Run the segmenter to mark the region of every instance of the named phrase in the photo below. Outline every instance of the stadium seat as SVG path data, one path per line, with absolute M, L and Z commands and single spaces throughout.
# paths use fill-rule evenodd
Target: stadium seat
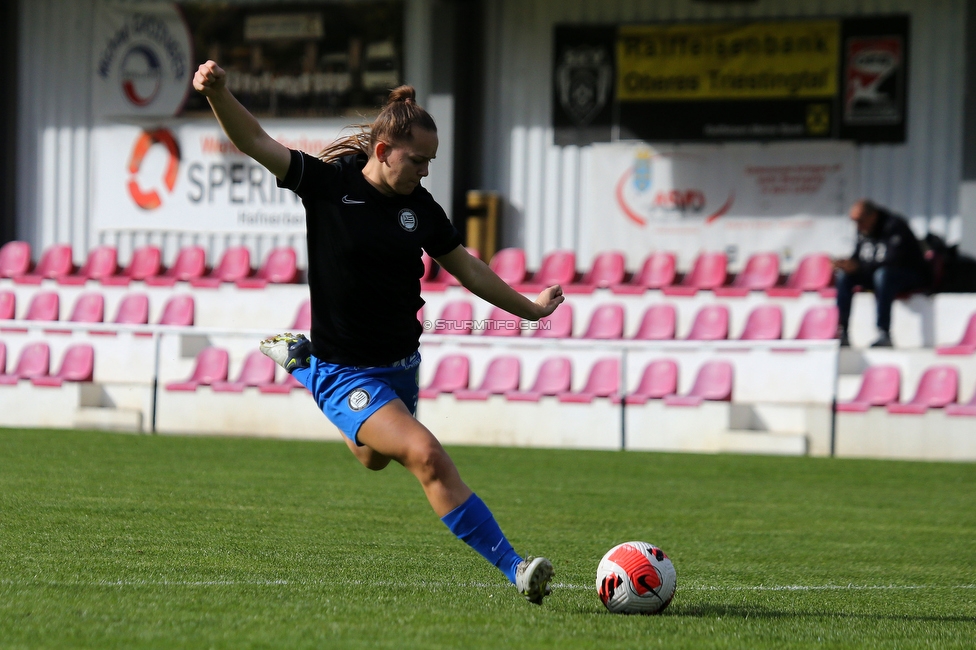
M 57 278 L 58 283 L 64 285 L 83 285 L 89 280 L 101 280 L 115 275 L 118 271 L 117 258 L 117 250 L 112 246 L 98 246 L 90 251 L 84 264 L 75 274 L 61 276 Z
M 568 250 L 557 250 L 545 255 L 539 268 L 528 281 L 517 287 L 520 291 L 534 293 L 553 285 L 560 285 L 565 288 L 575 281 L 576 273 L 576 263 L 575 252 Z
M 722 305 L 706 305 L 700 309 L 696 315 L 687 339 L 692 340 L 722 340 L 728 338 L 729 314 L 728 309 Z
M 646 258 L 638 272 L 633 276 L 629 282 L 615 285 L 611 288 L 614 293 L 627 294 L 639 294 L 651 289 L 662 289 L 673 285 L 676 274 L 676 257 L 674 253 L 659 251 L 653 253 Z
M 572 336 L 573 320 L 573 310 L 572 305 L 564 302 L 556 308 L 554 312 L 538 321 L 538 327 L 533 330 L 532 336 L 540 338 L 568 338 Z
M 6 372 L 6 346 L 4 342 L 0 341 L 0 375 L 4 375 Z
M 976 352 L 976 313 L 973 313 L 959 342 L 952 346 L 942 346 L 937 348 L 937 354 L 942 355 L 970 355 Z M 4 317 L 0 314 L 0 318 Z
M 52 387 L 59 387 L 65 382 L 91 382 L 93 378 L 94 362 L 94 348 L 88 344 L 78 344 L 70 347 L 66 350 L 61 366 L 57 374 L 49 376 L 45 375 L 32 377 L 31 381 L 35 386 Z
M 218 288 L 223 282 L 234 283 L 247 277 L 251 274 L 250 259 L 250 251 L 244 246 L 228 247 L 224 252 L 218 265 L 207 275 L 189 280 L 192 287 L 201 288 Z
M 77 299 L 72 310 L 69 320 L 70 322 L 85 323 L 99 323 L 104 321 L 104 298 L 101 294 L 95 293 L 86 293 L 80 295 Z
M 645 367 L 638 386 L 633 393 L 627 395 L 625 400 L 627 404 L 643 404 L 652 399 L 662 399 L 668 395 L 672 395 L 677 392 L 678 372 L 678 367 L 676 362 L 670 359 L 660 359 L 651 362 Z
M 427 292 L 440 292 L 446 290 L 448 284 L 442 280 L 441 276 L 449 275 L 445 270 L 444 272 L 424 250 L 421 257 L 424 269 L 421 278 L 421 290 Z
M 485 336 L 516 337 L 521 335 L 521 330 L 522 318 L 510 313 L 499 307 L 493 307 L 486 323 Z
M 495 253 L 490 261 L 489 266 L 500 278 L 508 284 L 514 286 L 520 285 L 526 279 L 526 258 L 524 250 L 517 248 L 503 248 Z
M 744 330 L 741 336 L 741 340 L 776 340 L 782 337 L 783 314 L 781 308 L 776 305 L 759 305 L 749 314 Z
M 35 294 L 29 304 L 28 309 L 24 319 L 31 321 L 57 321 L 59 318 L 59 295 L 55 292 L 43 291 Z
M 544 396 L 555 396 L 569 391 L 571 387 L 572 371 L 572 365 L 570 359 L 565 357 L 556 357 L 544 361 L 540 367 L 535 382 L 530 390 L 526 391 L 514 390 L 505 393 L 506 399 L 512 401 L 523 401 L 538 402 Z
M 297 311 L 291 330 L 302 330 L 307 331 L 311 329 L 311 309 L 310 300 L 306 300 L 299 306 L 298 313 Z
M 693 296 L 700 290 L 712 290 L 724 285 L 727 275 L 727 257 L 725 253 L 701 253 L 694 262 L 692 269 L 683 279 L 679 286 L 664 287 L 662 291 L 667 295 Z
M 669 340 L 674 339 L 676 330 L 676 309 L 670 304 L 656 304 L 648 307 L 643 316 L 634 338 L 636 340 Z
M 126 286 L 132 281 L 144 281 L 148 279 L 157 277 L 162 272 L 162 254 L 160 248 L 156 246 L 148 245 L 135 250 L 128 266 L 119 274 L 100 279 L 103 285 L 110 286 Z
M 822 291 L 831 285 L 833 274 L 833 267 L 830 257 L 824 254 L 810 254 L 801 259 L 796 269 L 788 277 L 784 287 L 771 287 L 766 290 L 767 295 L 781 297 L 797 297 L 807 291 Z
M 828 340 L 837 338 L 839 318 L 839 312 L 837 307 L 833 305 L 811 307 L 804 315 L 796 338 L 800 340 Z
M 455 398 L 459 400 L 475 400 L 482 401 L 486 400 L 492 395 L 501 395 L 509 391 L 517 391 L 520 383 L 520 362 L 518 358 L 513 356 L 504 356 L 493 359 L 489 364 L 485 376 L 478 389 L 461 389 L 454 391 Z
M 189 295 L 175 295 L 169 299 L 165 305 L 160 319 L 158 324 L 162 325 L 179 326 L 190 326 L 194 325 L 195 305 L 193 297 Z
M 591 293 L 598 288 L 608 288 L 622 284 L 626 275 L 624 254 L 618 251 L 611 251 L 598 254 L 589 270 L 584 273 L 579 283 L 573 283 L 563 287 L 565 293 Z
M 779 281 L 779 256 L 775 253 L 760 253 L 750 256 L 743 270 L 737 274 L 729 287 L 714 287 L 715 294 L 721 296 L 746 296 L 751 291 L 763 291 L 774 286 Z
M 950 404 L 946 405 L 945 410 L 946 415 L 955 416 L 976 416 L 976 391 L 969 401 L 963 404 Z M 0 371 L 2 371 L 2 366 L 0 366 Z
M 45 342 L 34 342 L 26 345 L 21 351 L 16 367 L 12 373 L 0 375 L 0 385 L 15 385 L 20 379 L 31 379 L 48 375 L 50 366 L 50 348 Z
M 928 408 L 941 408 L 958 400 L 958 370 L 952 366 L 933 366 L 924 372 L 919 382 L 916 393 L 912 400 L 907 403 L 889 403 L 886 408 L 890 414 L 923 414 Z
M 860 388 L 855 398 L 849 402 L 838 403 L 835 408 L 839 412 L 864 412 L 875 406 L 887 406 L 898 401 L 900 392 L 900 370 L 895 366 L 870 366 L 863 374 Z
M 58 244 L 50 247 L 42 253 L 41 259 L 32 273 L 19 276 L 14 278 L 14 282 L 21 284 L 40 284 L 43 279 L 58 279 L 71 274 L 74 269 L 71 246 L 66 244 Z
M 591 403 L 596 397 L 608 398 L 617 396 L 620 386 L 620 360 L 616 357 L 597 360 L 593 365 L 583 389 L 577 392 L 564 392 L 557 395 L 559 401 L 565 403 Z
M 207 347 L 197 356 L 194 370 L 190 378 L 183 382 L 173 382 L 166 385 L 166 390 L 173 391 L 196 391 L 198 387 L 211 385 L 219 381 L 226 381 L 228 376 L 229 356 L 226 350 L 214 347 Z
M 286 373 L 285 379 L 280 383 L 273 383 L 258 386 L 259 392 L 269 394 L 287 394 L 296 389 L 303 389 L 306 387 L 290 373 Z
M 448 355 L 441 359 L 436 369 L 432 382 L 425 388 L 419 390 L 419 397 L 426 399 L 432 399 L 443 393 L 452 393 L 458 390 L 467 388 L 469 380 L 469 367 L 470 363 L 468 357 L 463 355 Z
M 237 279 L 236 283 L 239 288 L 263 288 L 270 284 L 286 284 L 293 283 L 298 275 L 296 251 L 290 247 L 280 247 L 272 250 L 254 277 Z
M 149 320 L 149 300 L 147 294 L 137 293 L 125 296 L 120 303 L 116 317 L 113 322 L 117 324 L 132 324 L 137 325 L 148 324 Z
M 444 335 L 471 335 L 473 326 L 473 308 L 472 303 L 462 300 L 457 300 L 446 303 L 437 322 L 434 323 L 433 333 Z
M 0 248 L 0 278 L 16 278 L 27 274 L 30 269 L 31 259 L 31 249 L 28 242 L 20 241 L 9 241 Z
M 274 384 L 276 365 L 275 361 L 257 350 L 250 353 L 245 360 L 240 374 L 236 382 L 216 381 L 210 386 L 214 392 L 243 392 L 246 387 L 257 387 Z
M 616 340 L 622 338 L 624 326 L 624 307 L 619 304 L 606 304 L 598 306 L 592 315 L 583 338 L 601 340 Z
M 732 393 L 733 373 L 733 368 L 731 363 L 724 361 L 712 361 L 704 364 L 699 370 L 692 388 L 688 395 L 683 396 L 673 395 L 665 396 L 664 403 L 670 406 L 698 406 L 704 401 L 730 401 Z
M 4 290 L 0 292 L 0 320 L 12 320 L 15 318 L 16 296 L 13 291 Z
M 189 246 L 181 248 L 174 263 L 164 274 L 145 278 L 146 284 L 152 286 L 174 286 L 177 281 L 188 281 L 203 276 L 206 270 L 206 253 L 202 246 Z

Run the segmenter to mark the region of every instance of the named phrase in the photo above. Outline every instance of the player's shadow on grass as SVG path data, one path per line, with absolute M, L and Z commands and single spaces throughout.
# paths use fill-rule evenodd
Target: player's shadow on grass
M 715 618 L 724 617 L 748 619 L 809 618 L 828 618 L 930 622 L 960 622 L 971 623 L 976 622 L 976 617 L 968 616 L 939 616 L 879 614 L 800 610 L 792 611 L 769 609 L 756 605 L 705 604 L 673 605 L 662 614 L 666 616 L 704 618 Z

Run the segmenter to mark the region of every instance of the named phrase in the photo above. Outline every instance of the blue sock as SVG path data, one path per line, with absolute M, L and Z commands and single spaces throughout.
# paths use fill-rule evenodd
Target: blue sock
M 489 509 L 476 494 L 472 494 L 464 503 L 450 512 L 441 519 L 451 532 L 474 549 L 493 565 L 503 572 L 510 582 L 515 583 L 515 571 L 518 564 L 522 559 L 515 551 L 502 532 Z

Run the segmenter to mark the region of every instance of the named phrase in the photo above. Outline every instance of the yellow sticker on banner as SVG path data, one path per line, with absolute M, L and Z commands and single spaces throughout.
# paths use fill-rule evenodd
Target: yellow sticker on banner
M 834 97 L 838 89 L 839 39 L 839 21 L 834 20 L 779 22 L 620 26 L 617 44 L 617 96 L 620 101 L 755 99 L 798 99 Z

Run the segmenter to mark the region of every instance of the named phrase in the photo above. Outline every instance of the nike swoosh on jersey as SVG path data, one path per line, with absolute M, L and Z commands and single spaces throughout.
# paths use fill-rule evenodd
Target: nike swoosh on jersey
M 349 205 L 356 204 L 365 204 L 365 201 L 352 199 L 346 195 L 342 197 L 342 202 Z

